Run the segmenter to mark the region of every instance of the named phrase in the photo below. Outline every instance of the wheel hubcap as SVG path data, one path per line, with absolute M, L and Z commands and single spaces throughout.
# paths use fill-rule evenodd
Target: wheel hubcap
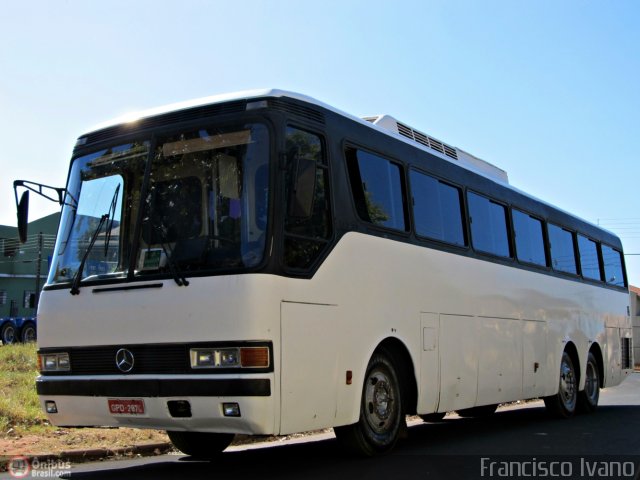
M 376 433 L 381 433 L 385 432 L 393 421 L 396 408 L 396 401 L 392 382 L 387 374 L 378 370 L 371 372 L 367 382 L 365 393 L 365 415 L 367 422 Z
M 563 360 L 561 368 L 560 385 L 560 394 L 565 407 L 569 410 L 573 410 L 576 399 L 576 377 L 569 363 Z
M 598 374 L 592 363 L 588 363 L 587 366 L 585 382 L 585 392 L 588 398 L 593 405 L 598 396 L 599 384 Z

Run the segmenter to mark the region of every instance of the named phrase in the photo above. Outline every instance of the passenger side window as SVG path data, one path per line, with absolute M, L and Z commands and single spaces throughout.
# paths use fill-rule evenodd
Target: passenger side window
M 577 275 L 577 270 L 573 237 L 573 233 L 553 224 L 549 224 L 548 229 L 552 266 L 554 270 Z
M 623 272 L 622 253 L 606 245 L 602 245 L 602 253 L 606 284 L 622 287 L 627 287 Z
M 410 174 L 411 189 L 416 233 L 421 236 L 461 246 L 467 246 L 463 224 L 462 197 L 460 189 L 428 175 L 412 170 Z
M 332 236 L 332 225 L 329 190 L 329 172 L 323 142 L 321 136 L 288 126 L 286 136 L 287 167 L 286 172 L 286 190 L 285 194 L 287 205 L 285 221 L 284 260 L 285 265 L 291 268 L 300 269 L 309 268 L 318 257 Z
M 405 192 L 401 166 L 376 155 L 349 147 L 346 152 L 348 166 L 353 195 L 358 214 L 362 219 L 375 225 L 403 231 L 408 231 L 407 210 L 404 202 Z
M 503 257 L 511 257 L 511 252 L 509 241 L 507 214 L 506 207 L 491 200 L 485 197 L 468 191 L 468 199 L 472 244 L 477 251 Z
M 601 280 L 598 252 L 597 249 L 597 244 L 593 241 L 582 235 L 578 235 L 578 242 L 580 261 L 582 276 L 589 279 L 596 280 Z
M 543 266 L 547 265 L 545 250 L 542 221 L 516 209 L 512 209 L 512 214 L 517 258 L 522 262 Z

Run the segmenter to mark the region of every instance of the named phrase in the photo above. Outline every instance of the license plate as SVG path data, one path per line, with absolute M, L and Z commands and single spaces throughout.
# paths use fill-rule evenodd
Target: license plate
M 145 405 L 143 399 L 108 399 L 108 405 L 110 413 L 114 415 L 145 415 Z

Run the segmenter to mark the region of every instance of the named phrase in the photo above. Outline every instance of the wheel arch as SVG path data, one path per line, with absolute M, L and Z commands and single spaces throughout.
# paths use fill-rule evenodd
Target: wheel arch
M 385 352 L 390 355 L 392 361 L 396 367 L 401 384 L 405 414 L 416 414 L 417 410 L 417 402 L 418 392 L 417 379 L 413 360 L 405 343 L 396 337 L 388 337 L 380 342 L 373 353 Z
M 581 380 L 583 376 L 582 374 L 580 361 L 577 347 L 572 341 L 568 341 L 564 349 L 563 353 L 566 352 L 570 357 L 574 367 L 574 370 L 577 376 L 577 384 L 580 385 Z
M 601 381 L 601 387 L 605 387 L 604 359 L 600 345 L 595 341 L 590 348 L 588 353 L 592 353 L 595 357 L 598 368 L 598 373 L 600 377 Z

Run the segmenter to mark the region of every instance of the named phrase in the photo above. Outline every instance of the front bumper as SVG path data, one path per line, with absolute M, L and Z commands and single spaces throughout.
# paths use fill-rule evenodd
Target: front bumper
M 42 407 L 49 401 L 55 401 L 58 413 L 47 414 L 51 423 L 58 426 L 116 426 L 170 430 L 185 430 L 250 434 L 275 434 L 276 416 L 275 401 L 272 395 L 273 374 L 256 376 L 241 375 L 232 377 L 227 375 L 197 376 L 171 375 L 159 376 L 110 376 L 97 379 L 93 377 L 38 377 L 36 384 Z M 144 414 L 112 414 L 108 405 L 108 399 L 140 399 L 144 401 L 145 409 Z M 177 400 L 189 402 L 191 417 L 176 417 L 171 414 L 168 402 Z M 241 415 L 238 417 L 225 417 L 222 405 L 230 402 L 239 404 Z

